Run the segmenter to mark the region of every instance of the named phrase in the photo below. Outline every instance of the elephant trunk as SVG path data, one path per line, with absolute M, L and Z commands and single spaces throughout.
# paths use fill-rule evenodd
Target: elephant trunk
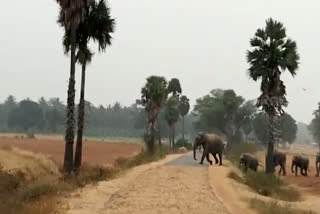
M 198 160 L 196 158 L 196 153 L 197 145 L 196 141 L 193 145 L 193 152 L 194 160 Z

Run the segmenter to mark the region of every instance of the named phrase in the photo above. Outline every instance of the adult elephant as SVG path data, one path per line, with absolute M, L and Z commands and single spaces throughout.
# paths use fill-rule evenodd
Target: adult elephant
M 316 156 L 316 169 L 317 175 L 316 173 L 317 178 L 319 176 L 320 168 L 320 152 L 318 152 Z
M 222 154 L 224 150 L 224 144 L 222 138 L 215 134 L 211 134 L 199 133 L 198 134 L 195 139 L 193 147 L 194 159 L 194 160 L 198 160 L 196 158 L 196 150 L 200 144 L 201 145 L 203 146 L 203 151 L 201 159 L 200 164 L 203 164 L 203 161 L 206 156 L 207 161 L 212 165 L 212 161 L 209 158 L 209 156 L 210 152 L 213 156 L 217 165 L 218 161 L 218 158 L 217 160 L 216 153 L 219 157 L 219 165 L 222 165 Z
M 280 175 L 282 171 L 283 176 L 287 175 L 286 174 L 286 154 L 282 152 L 276 151 L 275 151 L 273 155 L 274 168 L 275 167 L 279 165 L 280 167 L 280 171 L 279 169 L 278 175 Z M 274 170 L 275 172 L 275 169 Z
M 308 176 L 309 166 L 309 159 L 305 157 L 303 157 L 299 155 L 293 157 L 292 161 L 291 170 L 293 174 L 294 172 L 297 177 L 297 172 L 299 167 L 301 175 L 306 176 Z M 294 169 L 295 167 L 295 171 Z

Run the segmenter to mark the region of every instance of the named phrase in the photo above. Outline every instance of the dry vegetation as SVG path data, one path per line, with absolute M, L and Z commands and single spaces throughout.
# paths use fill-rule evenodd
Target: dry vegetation
M 250 202 L 250 207 L 255 210 L 260 214 L 315 214 L 314 212 L 310 211 L 306 211 L 293 208 L 288 205 L 284 206 L 279 205 L 276 201 L 268 202 L 256 199 L 252 199 Z
M 60 164 L 44 155 L 38 153 L 36 154 L 31 152 L 18 149 L 6 144 L 0 150 L 0 163 L 2 163 L 0 170 L 0 211 L 7 214 L 11 214 L 25 213 L 23 214 L 48 213 L 54 210 L 60 202 L 56 196 L 66 194 L 78 188 L 81 188 L 88 184 L 92 184 L 100 181 L 114 178 L 126 169 L 163 158 L 168 154 L 168 150 L 165 146 L 161 151 L 157 150 L 155 154 L 151 155 L 144 152 L 138 154 L 130 158 L 128 154 L 122 157 L 118 153 L 118 158 L 114 161 L 114 167 L 108 167 L 100 165 L 88 164 L 83 164 L 79 175 L 73 175 L 65 177 L 58 167 Z M 120 148 L 122 144 L 117 144 Z M 130 153 L 136 153 L 134 150 Z

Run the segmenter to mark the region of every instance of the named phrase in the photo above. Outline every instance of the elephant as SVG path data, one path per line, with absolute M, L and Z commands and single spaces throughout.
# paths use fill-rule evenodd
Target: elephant
M 213 156 L 216 164 L 222 165 L 222 154 L 224 149 L 224 145 L 222 140 L 218 135 L 214 134 L 209 134 L 201 133 L 201 132 L 196 136 L 193 147 L 194 160 L 198 160 L 196 158 L 196 150 L 200 144 L 201 145 L 203 146 L 203 151 L 200 163 L 198 164 L 203 164 L 203 163 L 205 156 L 207 160 L 212 166 L 212 162 L 209 158 L 209 156 L 210 152 Z M 216 153 L 219 157 L 220 162 L 217 157 L 216 158 Z
M 250 153 L 242 153 L 240 156 L 239 167 L 243 165 L 244 167 L 245 172 L 248 168 L 256 172 L 258 168 L 258 166 L 261 166 L 258 161 L 257 157 L 254 155 Z
M 306 176 L 308 176 L 309 166 L 309 159 L 305 157 L 303 157 L 299 155 L 293 157 L 292 161 L 291 170 L 293 174 L 294 172 L 297 177 L 298 166 L 300 169 L 300 171 L 301 175 Z M 293 169 L 295 166 L 295 170 Z
M 286 174 L 286 154 L 278 151 L 275 151 L 273 155 L 273 159 L 274 167 L 280 166 L 280 171 L 279 169 L 278 175 L 280 175 L 282 171 L 283 176 L 287 175 Z M 275 169 L 274 170 L 275 172 Z
M 318 152 L 316 156 L 316 169 L 317 173 L 316 176 L 318 177 L 319 176 L 320 168 L 320 152 Z

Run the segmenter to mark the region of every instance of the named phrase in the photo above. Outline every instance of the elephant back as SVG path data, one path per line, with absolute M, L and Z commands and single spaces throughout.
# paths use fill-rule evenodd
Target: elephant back
M 210 148 L 216 150 L 217 150 L 217 152 L 223 151 L 224 147 L 224 145 L 223 141 L 221 137 L 215 134 L 206 134 L 205 136 L 205 140 Z

